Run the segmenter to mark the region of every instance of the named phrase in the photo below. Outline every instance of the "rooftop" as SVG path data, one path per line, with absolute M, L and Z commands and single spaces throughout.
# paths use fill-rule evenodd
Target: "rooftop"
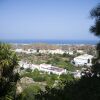
M 89 59 L 94 57 L 92 55 L 84 54 L 85 55 L 81 55 L 75 58 L 79 59 Z

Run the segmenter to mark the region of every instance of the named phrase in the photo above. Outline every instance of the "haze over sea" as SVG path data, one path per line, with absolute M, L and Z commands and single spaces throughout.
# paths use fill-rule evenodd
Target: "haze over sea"
M 94 40 L 2 40 L 2 42 L 11 43 L 24 44 L 38 43 L 42 43 L 55 44 L 63 44 L 61 45 L 67 44 L 71 44 L 69 45 L 74 44 L 85 44 L 86 45 L 87 44 L 94 45 L 98 43 L 98 41 Z

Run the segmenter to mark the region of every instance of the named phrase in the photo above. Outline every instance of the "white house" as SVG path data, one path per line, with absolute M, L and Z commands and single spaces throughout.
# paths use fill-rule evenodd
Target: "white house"
M 27 51 L 31 53 L 37 53 L 37 50 L 33 49 L 28 49 Z
M 39 53 L 42 53 L 47 54 L 48 52 L 48 50 L 42 49 L 44 50 L 39 50 Z
M 53 50 L 49 50 L 49 53 L 54 54 L 61 54 L 66 53 L 62 50 L 60 49 L 57 49 Z
M 93 56 L 92 55 L 84 54 L 85 55 L 81 55 L 79 56 L 74 58 L 73 60 L 75 65 L 78 66 L 84 66 L 84 65 L 88 66 L 92 66 L 92 62 Z
M 25 69 L 30 68 L 31 64 L 28 63 L 23 61 L 19 61 L 19 66 L 25 68 Z
M 22 53 L 30 54 L 31 53 L 37 53 L 37 51 L 33 49 L 24 50 L 22 49 L 15 49 L 15 52 Z
M 84 54 L 84 51 L 82 50 L 77 50 L 77 53 Z
M 70 55 L 73 55 L 75 53 L 73 51 L 69 50 L 64 53 L 66 53 Z
M 20 53 L 24 51 L 23 49 L 17 49 L 14 51 Z
M 31 64 L 28 63 L 23 61 L 19 61 L 19 66 L 25 68 L 25 69 L 29 68 L 33 70 L 36 69 L 40 70 L 40 69 L 39 65 Z

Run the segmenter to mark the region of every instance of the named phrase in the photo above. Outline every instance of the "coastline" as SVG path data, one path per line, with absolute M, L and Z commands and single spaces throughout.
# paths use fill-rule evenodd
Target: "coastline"
M 33 44 L 47 44 L 60 45 L 95 45 L 99 42 L 96 40 L 0 40 L 1 42 L 13 44 L 20 44 L 24 45 Z

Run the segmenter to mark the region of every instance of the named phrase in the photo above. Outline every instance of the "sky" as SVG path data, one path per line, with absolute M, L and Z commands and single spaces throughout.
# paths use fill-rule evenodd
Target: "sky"
M 94 24 L 94 20 L 90 18 L 89 11 L 93 8 L 99 3 L 99 0 L 0 0 L 0 39 L 3 40 L 23 40 L 28 39 L 26 40 L 33 39 L 34 40 L 39 39 L 37 40 L 41 39 L 42 40 L 47 39 L 67 40 L 95 40 L 99 39 L 89 32 L 89 28 Z

